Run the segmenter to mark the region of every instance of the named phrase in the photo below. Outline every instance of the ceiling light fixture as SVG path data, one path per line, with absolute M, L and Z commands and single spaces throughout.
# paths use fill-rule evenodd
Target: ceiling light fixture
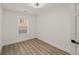
M 44 3 L 32 3 L 31 5 L 35 8 L 41 8 L 46 4 Z

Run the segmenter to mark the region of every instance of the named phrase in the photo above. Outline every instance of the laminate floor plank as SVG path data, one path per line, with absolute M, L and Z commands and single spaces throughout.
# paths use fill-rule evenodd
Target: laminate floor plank
M 38 44 L 40 43 L 37 43 L 34 41 L 31 42 L 35 43 L 36 47 L 37 46 L 41 53 L 45 54 L 46 55 L 51 54 L 43 48 L 41 48 L 43 47 Z
M 33 42 L 28 42 L 28 43 L 32 50 L 33 55 L 40 55 L 42 53 L 39 53 L 37 48 L 31 43 Z M 25 43 L 25 45 L 26 45 L 26 44 Z
M 51 52 L 51 50 L 47 48 L 47 47 L 43 45 L 39 45 L 39 42 L 33 41 L 34 43 L 38 44 L 38 46 L 42 49 L 44 50 L 42 51 L 45 51 L 47 55 L 52 54 L 56 54 L 53 52 Z M 41 42 L 40 44 L 42 44 Z
M 58 55 L 62 53 L 58 53 L 54 51 L 56 50 L 57 52 L 58 48 L 57 51 L 54 46 L 54 48 L 50 47 L 47 43 L 45 43 L 42 41 L 39 42 L 38 40 L 32 40 L 37 42 L 36 43 L 42 44 L 40 46 L 47 52 L 53 55 L 53 54 Z
M 33 39 L 32 39 L 20 42 L 8 45 L 4 46 L 3 46 L 1 55 L 69 55 L 69 53 L 68 53 L 53 46 L 45 42 L 35 38 Z
M 42 55 L 46 54 L 45 50 L 44 52 L 43 50 L 44 49 L 42 49 L 36 44 L 31 40 L 31 43 L 34 47 L 35 45 L 35 50 L 39 50 L 38 51 L 36 51 Z
M 56 55 L 59 55 L 64 54 L 62 55 L 70 54 L 66 52 L 55 47 L 51 45 L 50 45 L 47 43 L 40 40 L 40 42 L 38 39 L 34 39 L 34 41 L 36 41 L 38 43 L 42 45 L 46 48 L 52 52 L 54 52 L 54 55 L 56 52 Z M 57 53 L 58 52 L 60 53 Z

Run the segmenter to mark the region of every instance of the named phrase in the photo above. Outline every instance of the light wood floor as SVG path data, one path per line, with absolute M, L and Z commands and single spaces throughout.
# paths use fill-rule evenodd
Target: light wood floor
M 3 47 L 2 51 L 2 55 L 68 55 L 70 54 L 66 52 L 59 49 L 44 42 L 38 39 L 31 39 L 29 40 L 28 40 L 21 42 L 9 45 Z

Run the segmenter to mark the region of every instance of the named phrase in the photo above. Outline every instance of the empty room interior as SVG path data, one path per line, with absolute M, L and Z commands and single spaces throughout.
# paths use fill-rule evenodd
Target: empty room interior
M 79 22 L 78 24 L 79 20 L 79 4 L 77 3 L 0 3 L 0 55 L 79 55 Z

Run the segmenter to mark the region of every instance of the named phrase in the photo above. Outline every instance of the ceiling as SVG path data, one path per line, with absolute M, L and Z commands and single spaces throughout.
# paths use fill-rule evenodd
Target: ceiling
M 46 5 L 44 7 L 40 8 L 35 8 L 30 5 L 30 3 L 3 3 L 2 5 L 4 9 L 9 9 L 10 10 L 17 11 L 21 12 L 28 13 L 32 14 L 37 15 L 41 13 L 45 12 L 49 10 L 52 10 L 59 7 L 71 5 L 67 3 L 46 3 Z

